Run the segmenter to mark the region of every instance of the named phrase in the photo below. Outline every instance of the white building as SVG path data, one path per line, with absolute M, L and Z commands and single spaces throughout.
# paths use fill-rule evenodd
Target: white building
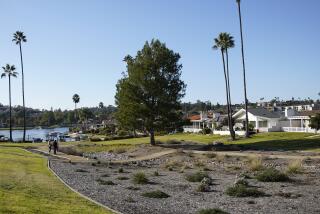
M 248 117 L 249 123 L 253 125 L 254 129 L 260 132 L 281 131 L 279 126 L 279 122 L 281 118 L 281 113 L 275 112 L 271 112 L 264 108 L 255 108 L 253 109 L 248 109 Z M 233 115 L 233 118 L 235 122 L 235 126 L 240 128 L 244 126 L 245 121 L 246 117 L 244 109 L 241 109 Z
M 199 133 L 202 129 L 207 128 L 213 129 L 214 128 L 214 124 L 218 119 L 219 121 L 220 113 L 208 112 L 200 112 L 200 114 L 195 115 L 191 116 L 188 118 L 192 124 L 192 125 L 183 127 L 184 131 L 185 132 Z
M 272 132 L 276 131 L 293 132 L 308 132 L 313 133 L 317 132 L 309 127 L 310 121 L 310 116 L 311 116 L 319 112 L 317 111 L 304 111 L 298 112 L 290 108 L 286 108 L 284 112 L 271 112 L 266 109 L 262 108 L 257 108 L 255 109 L 248 109 L 248 115 L 249 123 L 253 125 L 255 130 L 258 132 Z M 238 126 L 244 124 L 245 118 L 245 111 L 246 110 L 242 109 L 233 115 L 234 120 Z

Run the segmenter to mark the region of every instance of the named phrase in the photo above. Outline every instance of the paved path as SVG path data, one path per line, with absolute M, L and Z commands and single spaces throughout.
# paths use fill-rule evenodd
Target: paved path
M 258 156 L 270 158 L 291 159 L 303 159 L 307 158 L 314 159 L 320 159 L 320 155 L 315 155 L 311 153 L 305 152 L 305 154 L 273 154 L 273 152 L 246 151 L 245 152 L 235 151 L 203 151 L 187 150 L 182 151 L 186 153 L 203 154 L 210 154 L 214 153 L 218 155 L 241 156 L 241 157 L 252 156 Z M 90 163 L 97 162 L 94 160 L 78 156 L 65 154 L 66 153 L 59 152 L 55 155 L 52 153 L 49 154 L 46 146 L 42 146 L 35 149 L 30 150 L 36 152 L 37 152 L 42 154 L 64 159 L 74 162 Z M 178 152 L 178 149 L 172 149 L 168 150 L 141 156 L 136 158 L 132 158 L 127 160 L 116 160 L 110 162 L 117 163 L 126 163 L 149 160 L 157 158 Z

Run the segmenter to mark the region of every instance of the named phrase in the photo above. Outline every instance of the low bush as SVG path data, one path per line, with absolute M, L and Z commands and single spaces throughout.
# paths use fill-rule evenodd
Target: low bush
M 95 137 L 91 137 L 89 140 L 92 142 L 97 142 L 102 141 L 101 138 Z
M 130 186 L 126 188 L 129 190 L 134 190 L 135 191 L 140 190 L 140 188 L 135 186 Z
M 64 146 L 60 147 L 59 146 L 59 151 L 66 154 L 71 155 L 79 156 L 83 156 L 83 152 L 78 151 L 76 148 L 77 147 L 71 146 L 62 147 Z
M 124 173 L 124 169 L 123 168 L 119 168 L 118 171 L 120 173 Z
M 273 168 L 267 168 L 256 176 L 256 178 L 258 181 L 265 182 L 282 182 L 289 181 L 289 177 L 285 174 Z
M 188 174 L 186 176 L 186 180 L 190 182 L 200 182 L 205 178 L 209 178 L 209 175 L 205 172 L 203 172 L 199 171 L 199 172 Z
M 167 144 L 181 144 L 181 141 L 174 139 L 166 141 Z
M 119 180 L 128 180 L 129 178 L 124 176 L 120 176 L 116 178 Z
M 118 147 L 120 148 L 116 148 L 112 151 L 117 154 L 121 154 L 127 152 L 127 149 L 123 147 Z
M 228 214 L 228 213 L 220 209 L 216 208 L 213 208 L 209 209 L 203 209 L 197 212 L 197 214 Z
M 155 190 L 155 191 L 146 192 L 142 194 L 142 196 L 150 198 L 167 198 L 171 196 L 159 190 Z
M 205 155 L 207 156 L 206 157 L 211 159 L 216 157 L 218 155 L 215 153 L 209 153 Z
M 115 185 L 115 183 L 113 181 L 109 180 L 105 180 L 98 178 L 100 179 L 95 180 L 101 185 Z
M 302 161 L 300 160 L 295 160 L 293 161 L 292 161 L 288 164 L 286 172 L 289 174 L 295 174 L 302 173 L 303 169 L 302 165 Z
M 261 191 L 255 188 L 249 188 L 245 185 L 241 184 L 237 184 L 235 185 L 227 188 L 227 189 L 225 193 L 230 196 L 235 197 L 258 197 L 266 195 Z
M 159 172 L 158 171 L 154 171 L 153 175 L 155 176 L 159 176 Z
M 255 158 L 251 158 L 249 161 L 249 169 L 252 171 L 259 171 L 263 169 L 262 159 L 261 158 L 253 157 Z
M 134 174 L 133 177 L 133 183 L 138 184 L 145 184 L 149 182 L 149 181 L 146 175 L 144 175 L 146 174 L 142 172 L 138 172 Z
M 88 173 L 89 171 L 82 169 L 76 169 L 75 171 L 77 172 Z

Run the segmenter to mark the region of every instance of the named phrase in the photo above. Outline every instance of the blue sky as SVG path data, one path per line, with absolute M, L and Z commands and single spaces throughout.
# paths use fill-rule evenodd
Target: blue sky
M 26 92 L 27 106 L 39 108 L 56 108 L 69 109 L 73 108 L 72 95 L 77 92 L 81 97 L 80 106 L 97 106 L 100 101 L 106 104 L 114 104 L 115 85 L 125 67 L 122 60 L 126 54 L 134 55 L 143 45 L 146 40 L 157 38 L 166 43 L 169 48 L 180 53 L 183 66 L 182 79 L 187 83 L 187 91 L 184 101 L 209 100 L 213 102 L 225 103 L 224 82 L 220 54 L 212 50 L 213 40 L 220 32 L 229 32 L 235 37 L 236 47 L 230 51 L 230 62 L 232 101 L 238 103 L 243 102 L 241 59 L 237 10 L 235 0 L 153 0 L 30 0 L 26 1 L 12 0 L 0 0 L 1 11 L 0 16 L 1 31 L 0 36 L 0 66 L 7 63 L 15 64 L 20 73 L 20 68 L 18 47 L 11 42 L 13 32 L 20 30 L 26 33 L 28 41 L 23 47 L 25 66 Z M 255 101 L 262 97 L 270 99 L 276 96 L 284 99 L 293 97 L 310 98 L 318 98 L 320 74 L 319 70 L 320 30 L 319 26 L 320 14 L 320 0 L 302 0 L 242 0 L 242 8 L 244 28 L 249 100 Z M 13 105 L 21 104 L 21 77 L 12 82 L 13 98 Z M 3 78 L 0 82 L 0 103 L 8 104 L 8 83 Z

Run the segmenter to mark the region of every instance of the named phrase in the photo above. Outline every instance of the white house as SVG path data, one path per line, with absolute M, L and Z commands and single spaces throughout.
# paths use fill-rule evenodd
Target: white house
M 279 122 L 282 116 L 280 112 L 271 112 L 264 108 L 256 108 L 252 109 L 248 109 L 248 117 L 249 123 L 253 125 L 254 129 L 260 132 L 281 131 L 280 124 Z M 240 128 L 244 126 L 245 121 L 246 117 L 244 109 L 241 109 L 233 115 L 233 118 L 235 122 L 235 126 Z
M 290 108 L 286 108 L 284 112 L 277 111 L 273 112 L 263 108 L 257 108 L 255 109 L 248 109 L 248 115 L 249 123 L 253 125 L 255 130 L 259 132 L 272 132 L 276 131 L 293 132 L 306 132 L 315 133 L 315 130 L 309 127 L 310 121 L 310 116 L 320 112 L 320 111 L 302 111 L 298 112 L 295 110 Z M 233 119 L 234 119 L 236 123 L 235 127 L 239 126 L 243 127 L 245 119 L 245 111 L 246 110 L 242 109 L 233 115 Z

